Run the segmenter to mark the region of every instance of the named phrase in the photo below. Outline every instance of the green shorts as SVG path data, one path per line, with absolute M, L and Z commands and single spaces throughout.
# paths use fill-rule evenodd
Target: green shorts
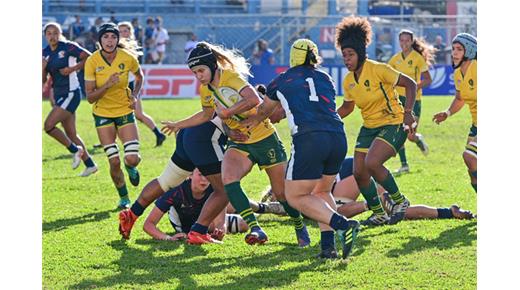
M 259 168 L 262 169 L 268 168 L 283 162 L 287 162 L 287 156 L 283 144 L 278 137 L 277 133 L 273 133 L 273 134 L 266 138 L 262 140 L 255 143 L 249 144 L 236 143 L 231 140 L 228 140 L 227 149 L 228 150 L 232 148 L 239 151 L 245 155 L 254 163 L 258 164 Z
M 396 154 L 402 147 L 407 138 L 407 134 L 404 130 L 403 125 L 399 124 L 400 125 L 387 125 L 375 128 L 367 128 L 363 126 L 361 127 L 356 143 L 355 151 L 365 153 L 367 153 L 375 138 L 383 141 L 392 147 Z
M 421 100 L 416 100 L 414 104 L 414 108 L 413 109 L 414 115 L 418 118 L 420 117 L 421 113 Z M 405 106 L 406 97 L 404 96 L 399 96 L 399 99 L 403 107 Z
M 119 128 L 129 124 L 135 123 L 135 117 L 134 112 L 132 112 L 128 114 L 123 116 L 117 117 L 103 117 L 93 114 L 94 119 L 96 128 L 101 128 L 105 127 L 114 126 L 114 124 L 116 128 Z

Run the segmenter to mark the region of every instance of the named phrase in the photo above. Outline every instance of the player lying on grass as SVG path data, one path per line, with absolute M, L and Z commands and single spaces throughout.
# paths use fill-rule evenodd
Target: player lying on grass
M 356 216 L 368 210 L 366 202 L 362 201 L 356 201 L 360 194 L 359 188 L 353 175 L 353 157 L 347 157 L 343 162 L 332 192 L 335 200 L 338 207 L 337 211 L 341 214 L 349 218 Z M 411 205 L 405 212 L 405 219 L 411 220 L 416 219 L 471 219 L 476 217 L 470 211 L 462 209 L 457 205 L 453 205 L 450 207 L 440 208 L 436 208 L 426 205 Z M 395 205 L 391 200 L 384 188 L 378 185 L 378 193 L 382 201 L 383 207 L 387 212 L 391 212 L 392 207 Z M 274 200 L 267 191 L 261 201 Z
M 198 169 L 195 169 L 190 177 L 184 181 L 181 185 L 169 190 L 165 193 L 155 202 L 155 206 L 146 219 L 143 227 L 144 231 L 154 238 L 161 240 L 174 240 L 185 239 L 192 226 L 197 220 L 203 208 L 205 202 L 213 191 L 208 180 L 202 174 Z M 209 231 L 214 239 L 222 240 L 225 234 L 221 229 L 225 229 L 227 233 L 241 233 L 246 232 L 249 228 L 246 222 L 237 214 L 231 214 L 227 213 L 224 220 L 220 218 L 216 218 L 209 226 Z M 284 212 L 282 207 L 278 202 L 268 203 L 257 203 L 253 201 L 249 201 L 251 207 L 255 213 L 280 213 Z M 176 232 L 172 237 L 158 229 L 157 225 L 163 216 L 168 212 L 170 222 Z M 234 212 L 233 208 L 228 205 L 227 212 Z M 215 224 L 223 222 L 224 221 L 225 225 L 216 227 Z
M 201 42 L 191 51 L 188 61 L 188 65 L 201 84 L 200 91 L 202 110 L 187 118 L 176 122 L 166 122 L 162 132 L 169 134 L 198 125 L 209 120 L 216 113 L 226 126 L 241 133 L 241 138 L 232 138 L 228 142 L 222 161 L 222 180 L 227 197 L 223 198 L 217 205 L 224 207 L 229 201 L 237 211 L 248 224 L 251 230 L 245 237 L 245 242 L 251 245 L 256 244 L 263 244 L 268 241 L 268 236 L 262 229 L 249 205 L 247 195 L 243 189 L 240 182 L 250 171 L 255 164 L 268 175 L 273 190 L 291 218 L 294 226 L 299 247 L 310 245 L 310 238 L 300 213 L 289 205 L 285 197 L 284 180 L 284 174 L 287 158 L 283 144 L 280 140 L 275 128 L 268 119 L 253 126 L 244 126 L 239 122 L 248 116 L 255 113 L 261 102 L 257 92 L 247 81 L 247 76 L 251 75 L 249 71 L 249 64 L 236 50 L 232 50 L 205 42 Z M 193 234 L 204 234 L 208 228 L 200 228 L 197 222 L 188 237 L 188 241 Z

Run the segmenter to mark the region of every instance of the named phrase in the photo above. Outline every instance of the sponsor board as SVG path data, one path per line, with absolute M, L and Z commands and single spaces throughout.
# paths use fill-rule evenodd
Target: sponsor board
M 191 71 L 186 65 L 144 65 L 142 66 L 145 77 L 142 98 L 198 98 L 200 84 Z M 449 65 L 434 65 L 430 70 L 432 80 L 432 84 L 427 88 L 423 89 L 423 95 L 454 95 L 453 68 Z M 249 82 L 253 85 L 261 83 L 266 85 L 279 74 L 287 70 L 288 66 L 255 65 L 251 67 L 251 71 L 254 77 L 249 77 Z M 320 68 L 329 74 L 332 78 L 335 84 L 338 96 L 343 96 L 343 91 L 342 82 L 348 71 L 343 65 L 326 65 Z

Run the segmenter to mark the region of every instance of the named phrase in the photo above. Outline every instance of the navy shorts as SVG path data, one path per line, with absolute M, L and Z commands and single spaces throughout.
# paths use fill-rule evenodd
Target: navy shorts
M 225 145 L 227 142 L 227 136 L 222 133 L 214 123 L 210 122 L 193 127 L 180 130 L 177 135 L 176 140 L 176 148 L 171 158 L 174 163 L 181 168 L 187 171 L 193 171 L 195 167 L 199 169 L 204 176 L 221 173 L 221 163 L 224 155 Z
M 72 113 L 76 113 L 75 112 L 79 105 L 81 99 L 79 87 L 77 90 L 71 91 L 66 94 L 58 95 L 55 96 L 55 105 L 59 107 Z
M 321 131 L 307 133 L 293 137 L 291 152 L 291 156 L 286 169 L 286 180 L 306 180 L 319 179 L 324 175 L 336 175 L 339 171 L 347 152 L 347 144 L 346 137 L 344 133 Z

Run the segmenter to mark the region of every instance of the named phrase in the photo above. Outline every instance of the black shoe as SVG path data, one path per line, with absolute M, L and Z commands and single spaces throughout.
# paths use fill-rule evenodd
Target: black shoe
M 166 139 L 166 135 L 162 134 L 158 136 L 156 140 L 156 147 L 157 147 L 161 146 Z
M 338 256 L 337 252 L 335 248 L 328 248 L 330 249 L 321 250 L 321 252 L 319 254 L 315 256 L 316 258 L 325 259 L 337 259 L 338 257 Z

